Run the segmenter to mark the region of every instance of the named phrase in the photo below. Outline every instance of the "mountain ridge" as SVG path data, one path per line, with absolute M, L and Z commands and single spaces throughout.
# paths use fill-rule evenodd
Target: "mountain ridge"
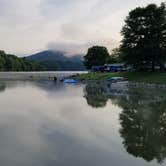
M 85 67 L 82 60 L 83 55 L 80 55 L 66 56 L 65 52 L 49 50 L 45 50 L 40 52 L 39 52 L 35 54 L 30 55 L 30 56 L 25 57 L 26 59 L 37 62 L 47 70 L 49 71 L 54 70 L 63 71 L 61 70 L 67 71 L 72 70 L 76 71 L 77 70 L 85 70 Z

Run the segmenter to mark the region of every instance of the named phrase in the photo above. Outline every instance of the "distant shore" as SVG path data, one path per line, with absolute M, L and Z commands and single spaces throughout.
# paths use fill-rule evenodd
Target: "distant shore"
M 128 81 L 135 82 L 153 83 L 160 84 L 166 84 L 166 72 L 134 72 L 116 72 L 114 73 L 86 73 L 80 74 L 76 76 L 75 75 L 75 79 L 77 79 L 81 81 L 105 81 L 112 77 L 123 77 L 127 79 Z

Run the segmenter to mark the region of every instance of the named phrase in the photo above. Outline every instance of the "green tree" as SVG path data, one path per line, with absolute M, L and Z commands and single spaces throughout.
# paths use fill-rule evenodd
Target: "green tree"
M 84 57 L 84 63 L 87 68 L 87 69 L 91 69 L 92 66 L 99 65 L 104 65 L 109 57 L 109 54 L 107 48 L 102 46 L 94 46 L 90 48 L 89 48 L 87 53 Z
M 150 68 L 153 72 L 155 69 L 155 65 L 159 65 L 162 70 L 166 59 L 166 7 L 164 3 L 163 2 L 160 6 L 154 5 L 156 4 L 151 4 L 145 7 L 140 7 L 135 9 L 131 11 L 125 21 L 125 25 L 122 30 L 123 40 L 122 39 L 121 50 L 124 55 L 124 60 L 129 64 L 133 65 L 137 70 L 142 70 L 140 69 L 146 70 Z
M 35 62 L 30 62 L 32 61 L 27 60 L 24 58 L 20 58 L 14 55 L 7 54 L 3 51 L 0 50 L 0 71 L 34 71 L 43 70 L 43 67 L 39 64 Z
M 0 51 L 0 71 L 3 71 L 5 63 L 5 59 L 4 58 L 5 52 L 4 51 Z
M 123 58 L 122 60 L 123 55 L 120 49 L 121 48 L 114 48 L 111 53 L 111 54 L 107 60 L 107 63 L 119 63 L 123 62 Z

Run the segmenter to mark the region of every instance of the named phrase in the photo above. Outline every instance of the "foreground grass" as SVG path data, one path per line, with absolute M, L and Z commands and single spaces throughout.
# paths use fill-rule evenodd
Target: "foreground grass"
M 155 83 L 166 83 L 166 73 L 152 72 L 118 72 L 116 73 L 94 73 L 80 74 L 78 77 L 79 80 L 88 80 L 86 81 L 91 80 L 107 80 L 108 78 L 115 77 L 124 77 L 128 79 L 130 81 L 138 82 Z

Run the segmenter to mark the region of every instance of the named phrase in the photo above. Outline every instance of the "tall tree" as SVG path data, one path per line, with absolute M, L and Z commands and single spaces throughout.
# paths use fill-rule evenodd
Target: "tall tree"
M 129 64 L 133 65 L 137 70 L 142 70 L 140 69 L 146 70 L 150 68 L 154 71 L 155 67 L 155 65 L 159 65 L 162 70 L 166 59 L 166 6 L 163 2 L 160 6 L 154 5 L 156 4 L 151 4 L 147 6 L 142 8 L 140 7 L 135 9 L 131 11 L 125 21 L 125 25 L 122 30 L 123 39 L 122 42 L 121 46 L 121 50 L 124 54 L 124 60 Z
M 92 66 L 99 65 L 104 65 L 109 57 L 109 54 L 107 48 L 102 46 L 94 46 L 90 48 L 89 48 L 87 53 L 84 57 L 84 63 L 87 68 L 87 69 L 91 69 Z
M 111 53 L 110 57 L 107 59 L 107 63 L 119 63 L 123 62 L 123 55 L 120 49 L 121 48 L 114 48 Z

